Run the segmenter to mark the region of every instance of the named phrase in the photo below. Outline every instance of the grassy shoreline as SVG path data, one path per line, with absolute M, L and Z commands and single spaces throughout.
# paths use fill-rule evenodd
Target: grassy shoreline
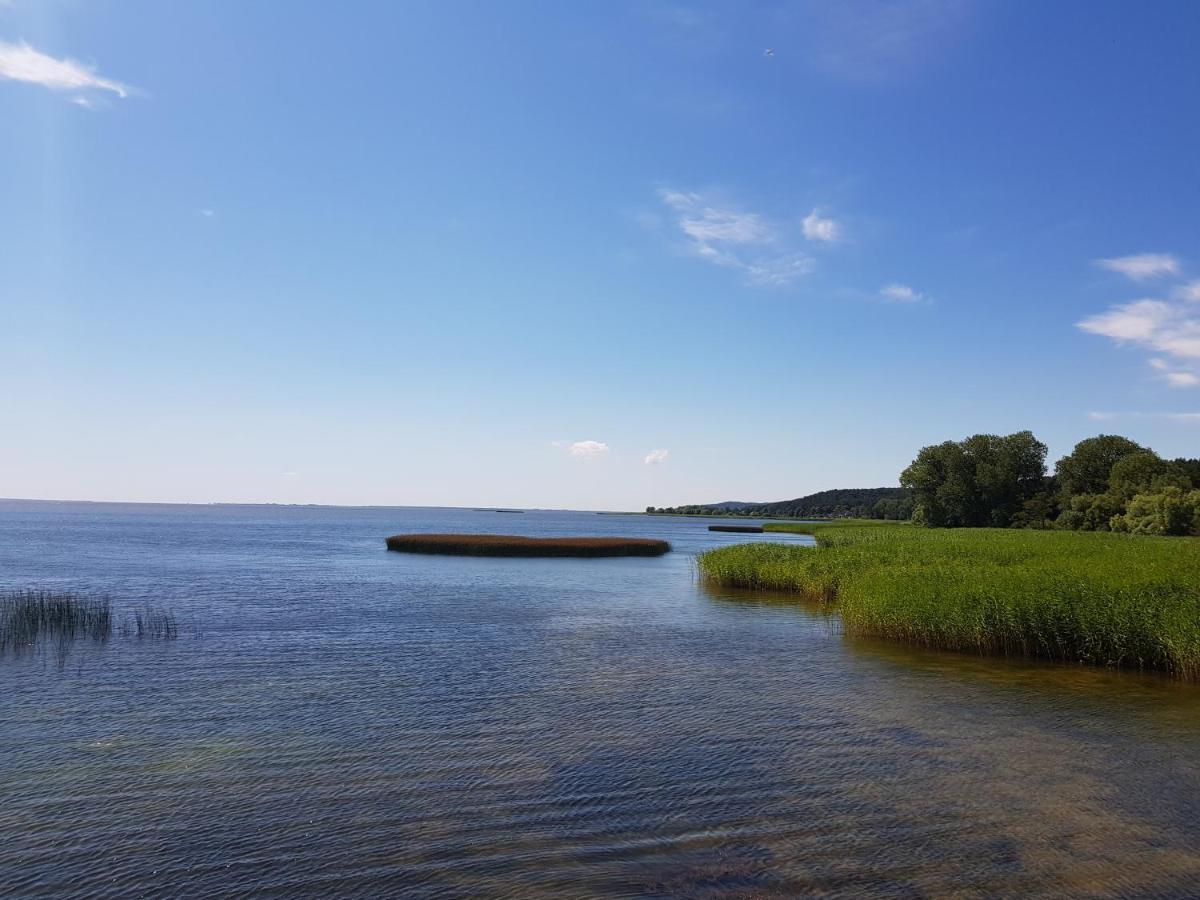
M 843 521 L 819 524 L 766 524 L 765 530 L 815 535 L 818 549 L 758 543 L 720 548 L 701 555 L 697 563 L 704 577 L 721 586 L 792 592 L 829 604 L 850 634 L 895 640 L 923 647 L 1163 671 L 1183 680 L 1200 681 L 1200 540 L 1110 534 L 986 529 L 929 529 L 883 522 Z

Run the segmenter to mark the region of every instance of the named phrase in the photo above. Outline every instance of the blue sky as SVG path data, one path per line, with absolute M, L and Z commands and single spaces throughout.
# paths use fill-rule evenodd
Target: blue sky
M 1200 4 L 1087 2 L 609 3 L 293 3 L 0 0 L 0 423 L 0 496 L 88 499 L 543 506 L 617 509 L 726 499 L 777 500 L 825 488 L 892 484 L 920 446 L 973 433 L 1032 429 L 1058 458 L 1083 436 L 1121 432 L 1170 456 L 1200 454 L 1200 57 Z

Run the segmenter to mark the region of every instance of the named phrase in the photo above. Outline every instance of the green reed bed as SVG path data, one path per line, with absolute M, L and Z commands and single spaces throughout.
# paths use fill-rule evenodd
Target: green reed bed
M 1186 680 L 1200 680 L 1200 540 L 1111 534 L 990 529 L 933 529 L 852 521 L 826 524 L 772 524 L 766 530 L 814 534 L 817 549 L 774 544 L 746 544 L 712 550 L 698 559 L 702 574 L 717 585 L 787 591 L 832 604 L 849 634 L 893 639 L 924 647 L 1161 670 Z
M 415 553 L 484 556 L 527 557 L 603 557 L 626 556 L 658 556 L 670 552 L 670 544 L 665 541 L 639 538 L 579 537 L 536 538 L 523 536 L 479 534 L 409 534 L 389 536 L 386 541 L 387 550 Z

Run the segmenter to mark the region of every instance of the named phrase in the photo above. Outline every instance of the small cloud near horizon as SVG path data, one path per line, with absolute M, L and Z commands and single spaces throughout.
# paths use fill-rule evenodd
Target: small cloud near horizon
M 644 464 L 651 465 L 659 465 L 665 462 L 669 455 L 669 450 L 665 449 L 655 449 L 650 451 L 644 459 Z
M 585 440 L 572 442 L 559 440 L 551 443 L 556 449 L 565 449 L 572 456 L 586 458 L 595 456 L 609 452 L 609 446 L 605 443 L 593 440 Z
M 110 92 L 122 99 L 128 98 L 136 90 L 120 82 L 100 76 L 92 66 L 67 58 L 58 59 L 38 51 L 23 41 L 16 44 L 0 41 L 0 79 L 35 84 L 56 92 L 73 92 L 70 102 L 89 109 L 96 108 L 96 98 L 87 92 Z
M 1200 423 L 1200 412 L 1103 412 L 1095 411 L 1087 413 L 1090 419 L 1098 421 L 1110 421 L 1116 419 L 1139 419 L 1164 420 L 1185 423 Z

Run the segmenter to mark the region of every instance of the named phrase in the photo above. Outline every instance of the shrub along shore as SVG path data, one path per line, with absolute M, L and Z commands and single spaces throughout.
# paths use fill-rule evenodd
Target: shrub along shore
M 940 529 L 852 520 L 833 523 L 766 524 L 765 530 L 815 535 L 818 549 L 762 543 L 736 545 L 703 553 L 697 561 L 702 575 L 717 585 L 790 592 L 833 605 L 848 634 L 891 639 L 923 647 L 1163 671 L 1183 680 L 1200 681 L 1200 540 L 1130 535 L 1002 529 Z
M 489 556 L 526 557 L 602 557 L 625 556 L 660 556 L 672 549 L 667 541 L 637 538 L 580 537 L 541 538 L 509 535 L 474 534 L 409 534 L 387 537 L 386 544 L 388 550 L 414 553 Z

